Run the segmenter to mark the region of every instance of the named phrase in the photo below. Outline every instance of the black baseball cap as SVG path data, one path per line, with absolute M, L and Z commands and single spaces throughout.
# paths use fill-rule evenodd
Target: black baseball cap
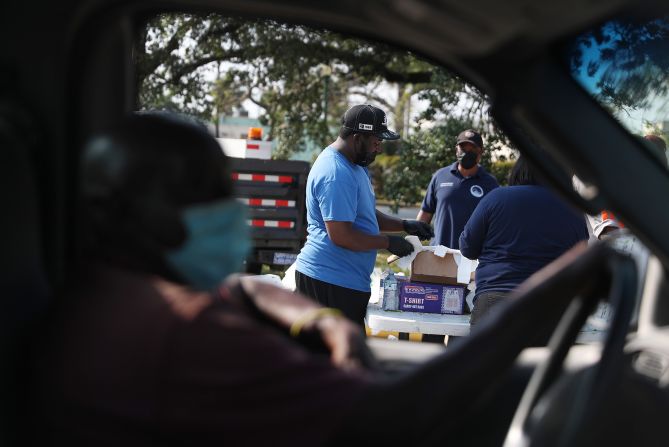
M 386 113 L 380 108 L 367 104 L 353 106 L 347 110 L 342 118 L 342 127 L 346 129 L 361 133 L 368 133 L 373 134 L 379 138 L 385 140 L 396 140 L 400 138 L 399 134 L 388 129 Z
M 476 146 L 481 149 L 483 149 L 483 141 L 481 135 L 476 131 L 472 129 L 468 129 L 458 134 L 457 141 L 456 145 L 466 142 L 470 143 Z

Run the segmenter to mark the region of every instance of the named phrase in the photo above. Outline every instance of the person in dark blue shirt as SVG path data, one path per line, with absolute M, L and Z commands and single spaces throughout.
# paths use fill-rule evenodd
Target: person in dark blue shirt
M 505 299 L 508 293 L 534 273 L 554 260 L 576 244 L 589 238 L 584 216 L 570 207 L 545 187 L 540 185 L 527 162 L 521 156 L 517 161 L 509 177 L 510 186 L 496 189 L 483 198 L 467 223 L 459 239 L 459 246 L 463 255 L 471 259 L 479 259 L 479 264 L 476 273 L 476 287 L 471 322 L 473 328 L 490 309 Z
M 460 133 L 457 139 L 456 148 L 457 161 L 451 165 L 438 170 L 433 176 L 427 189 L 417 220 L 430 223 L 434 216 L 434 229 L 435 237 L 430 245 L 443 245 L 457 250 L 459 246 L 458 239 L 473 211 L 484 196 L 492 190 L 499 186 L 495 178 L 479 165 L 483 152 L 483 143 L 481 135 L 470 128 Z

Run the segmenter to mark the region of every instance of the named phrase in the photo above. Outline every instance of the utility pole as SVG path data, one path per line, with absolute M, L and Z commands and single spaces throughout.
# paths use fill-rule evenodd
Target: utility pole
M 220 99 L 217 94 L 215 100 L 216 101 L 215 108 L 215 134 L 216 138 L 220 138 L 220 132 L 219 128 L 220 124 Z M 220 81 L 220 61 L 217 65 L 217 81 Z
M 327 121 L 328 97 L 328 92 L 329 82 L 332 72 L 332 68 L 328 65 L 322 64 L 320 67 L 320 73 L 324 80 L 323 110 L 323 117 L 324 127 L 327 133 L 328 128 Z

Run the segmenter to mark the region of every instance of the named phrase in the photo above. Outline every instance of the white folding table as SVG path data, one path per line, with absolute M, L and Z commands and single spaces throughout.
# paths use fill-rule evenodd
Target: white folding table
M 370 302 L 368 306 L 365 321 L 373 336 L 382 331 L 397 332 L 401 334 L 416 333 L 455 336 L 467 336 L 470 332 L 470 314 L 458 315 L 423 313 L 395 311 L 385 311 L 376 303 Z M 605 330 L 587 324 L 576 339 L 577 343 L 597 343 L 602 341 L 605 334 Z M 600 306 L 593 316 L 601 318 L 601 321 L 606 321 L 608 308 Z
M 367 310 L 367 314 L 365 320 L 366 324 L 370 329 L 373 335 L 375 335 L 382 331 L 391 331 L 403 333 L 417 333 L 456 336 L 464 336 L 469 334 L 470 326 L 469 322 L 470 318 L 470 314 L 460 315 L 455 315 L 409 312 L 393 311 L 385 311 L 376 303 L 369 303 Z

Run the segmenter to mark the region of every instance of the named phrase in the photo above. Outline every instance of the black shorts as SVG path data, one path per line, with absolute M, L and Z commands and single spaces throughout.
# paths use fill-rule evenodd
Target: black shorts
M 296 271 L 295 276 L 297 291 L 307 296 L 312 298 L 324 306 L 339 309 L 348 318 L 359 325 L 364 329 L 364 320 L 370 296 L 370 292 L 364 292 L 335 285 L 315 279 Z

